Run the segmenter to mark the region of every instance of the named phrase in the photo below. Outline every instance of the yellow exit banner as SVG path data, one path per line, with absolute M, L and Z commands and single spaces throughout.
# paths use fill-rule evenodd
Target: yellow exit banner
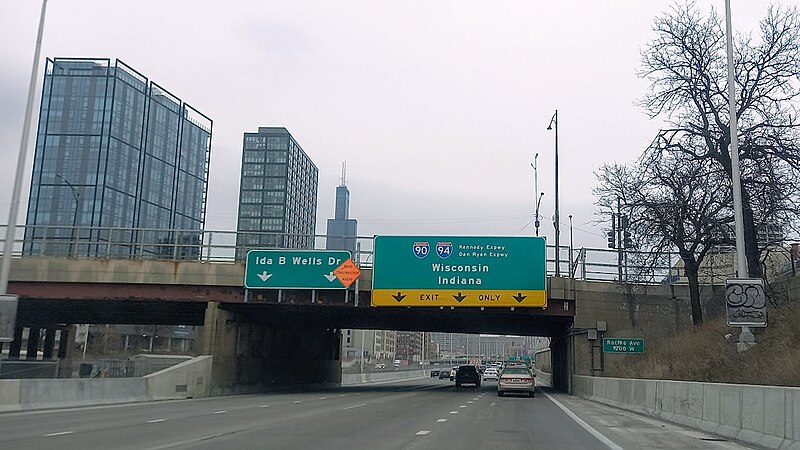
M 537 307 L 542 308 L 547 306 L 546 290 L 447 290 L 389 289 L 372 289 L 371 306 L 425 306 L 438 307 L 442 306 L 479 307 Z

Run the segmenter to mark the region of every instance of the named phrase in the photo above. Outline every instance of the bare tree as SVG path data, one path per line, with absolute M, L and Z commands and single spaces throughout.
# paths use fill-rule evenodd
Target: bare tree
M 750 276 L 761 277 L 762 272 L 759 256 L 762 249 L 771 243 L 759 239 L 759 229 L 785 229 L 794 223 L 800 210 L 797 187 L 800 180 L 800 125 L 796 103 L 800 95 L 798 76 L 800 72 L 800 15 L 797 9 L 770 8 L 760 23 L 758 40 L 749 35 L 738 36 L 735 43 L 735 79 L 737 95 L 736 103 L 739 131 L 745 250 Z M 683 162 L 701 167 L 715 173 L 718 168 L 725 176 L 729 187 L 732 171 L 729 149 L 730 139 L 725 38 L 720 17 L 713 11 L 706 17 L 701 16 L 693 4 L 673 6 L 672 11 L 655 20 L 656 37 L 642 50 L 642 69 L 640 75 L 651 82 L 651 89 L 641 103 L 652 117 L 664 117 L 671 127 L 661 131 L 657 139 L 661 151 L 673 153 Z
M 697 164 L 667 149 L 668 143 L 658 137 L 635 164 L 628 166 L 604 165 L 598 173 L 598 186 L 595 190 L 601 212 L 607 214 L 614 210 L 619 199 L 623 213 L 629 216 L 629 227 L 639 248 L 649 249 L 650 253 L 639 254 L 640 258 L 651 258 L 650 265 L 656 265 L 663 255 L 676 251 L 684 263 L 685 274 L 688 279 L 693 322 L 696 326 L 704 322 L 700 299 L 699 271 L 703 258 L 716 246 L 730 242 L 730 225 L 733 219 L 729 208 L 731 191 L 725 184 L 727 179 L 721 169 L 709 164 Z

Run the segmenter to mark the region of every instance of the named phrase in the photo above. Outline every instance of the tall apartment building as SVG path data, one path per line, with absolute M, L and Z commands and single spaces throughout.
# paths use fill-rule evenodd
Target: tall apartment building
M 24 250 L 28 253 L 54 255 L 93 255 L 186 258 L 198 258 L 200 232 L 204 227 L 209 162 L 213 121 L 171 93 L 121 61 L 108 59 L 56 58 L 47 59 L 37 133 L 30 194 L 27 213 Z
M 284 248 L 313 249 L 314 243 L 318 186 L 318 169 L 285 127 L 259 127 L 257 133 L 244 133 L 237 231 L 237 259 L 243 260 L 248 250 L 262 248 Z
M 326 249 L 331 250 L 347 250 L 354 254 L 356 249 L 357 220 L 349 218 L 349 203 L 350 193 L 346 183 L 346 165 L 343 164 L 340 184 L 336 189 L 335 209 L 334 218 L 327 220 L 326 241 Z

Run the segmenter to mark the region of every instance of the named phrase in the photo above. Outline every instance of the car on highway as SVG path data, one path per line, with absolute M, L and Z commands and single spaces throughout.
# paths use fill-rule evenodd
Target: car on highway
M 450 369 L 441 369 L 439 375 L 439 379 L 449 379 L 450 377 Z
M 438 377 L 441 371 L 441 369 L 435 368 L 430 371 L 430 377 Z
M 381 370 L 386 368 L 386 364 L 380 363 L 379 363 L 375 365 L 375 369 Z
M 481 383 L 481 377 L 476 367 L 471 365 L 464 365 L 458 367 L 455 376 L 455 387 L 460 387 L 464 384 L 472 384 L 476 386 L 476 387 L 480 387 Z
M 489 380 L 493 381 L 497 381 L 499 376 L 499 371 L 495 368 L 490 367 L 485 370 L 482 377 L 484 382 L 485 381 Z
M 455 381 L 456 371 L 457 373 L 458 366 L 457 366 L 455 367 L 454 367 L 450 370 L 449 375 L 450 381 Z
M 506 367 L 500 374 L 497 385 L 498 389 L 498 396 L 502 397 L 507 393 L 523 393 L 528 395 L 533 398 L 535 394 L 535 376 L 526 366 L 515 366 L 511 367 Z

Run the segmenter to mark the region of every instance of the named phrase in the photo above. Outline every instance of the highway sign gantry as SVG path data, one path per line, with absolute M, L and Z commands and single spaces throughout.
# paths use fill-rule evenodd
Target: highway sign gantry
M 248 289 L 345 289 L 354 280 L 352 266 L 344 264 L 351 258 L 350 252 L 346 251 L 314 250 L 252 250 L 247 253 L 244 285 Z M 337 270 L 343 275 L 338 275 Z
M 451 237 L 429 236 L 375 236 L 372 306 L 531 307 L 546 307 L 545 239 L 541 237 Z

